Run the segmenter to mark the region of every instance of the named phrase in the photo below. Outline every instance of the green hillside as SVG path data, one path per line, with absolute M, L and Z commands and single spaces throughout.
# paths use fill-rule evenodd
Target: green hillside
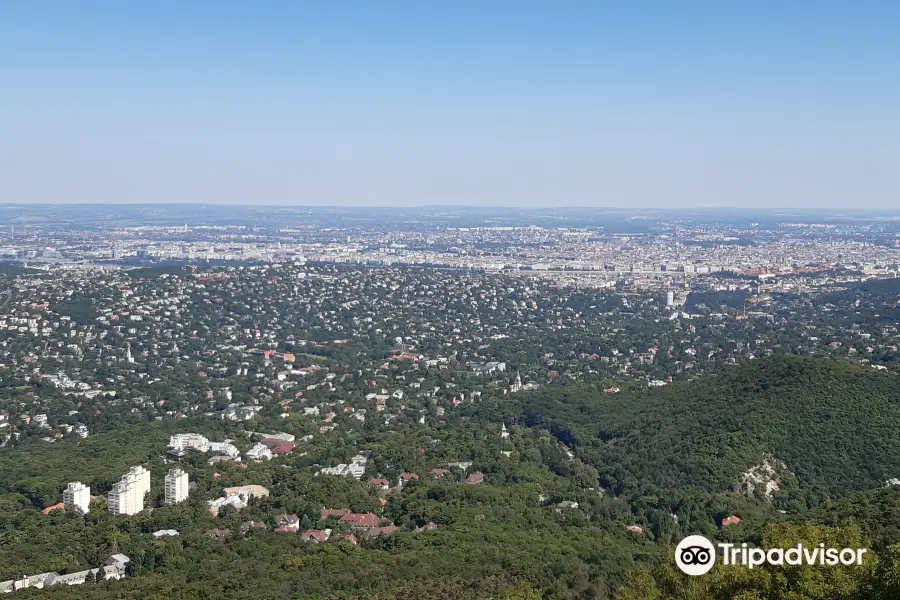
M 483 409 L 483 414 L 550 429 L 557 438 L 575 448 L 580 457 L 597 468 L 608 486 L 628 495 L 659 490 L 731 491 L 745 471 L 768 455 L 784 462 L 797 481 L 789 473 L 782 480 L 781 502 L 815 504 L 828 497 L 836 497 L 882 485 L 886 479 L 900 476 L 900 390 L 895 374 L 843 362 L 782 356 L 749 362 L 721 374 L 651 390 L 605 394 L 595 389 L 577 386 L 542 391 L 523 397 L 521 402 Z

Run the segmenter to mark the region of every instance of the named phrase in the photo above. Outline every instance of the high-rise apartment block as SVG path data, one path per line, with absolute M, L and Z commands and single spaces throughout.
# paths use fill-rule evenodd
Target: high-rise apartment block
M 169 471 L 165 478 L 165 503 L 170 505 L 179 503 L 187 499 L 189 494 L 189 483 L 188 474 L 179 468 L 174 468 Z
M 150 491 L 150 472 L 144 468 L 139 466 L 133 468 L 117 483 L 113 486 L 108 495 L 108 508 L 110 513 L 114 515 L 133 515 L 143 510 L 145 494 Z
M 66 510 L 83 515 L 89 513 L 90 495 L 90 488 L 79 482 L 70 482 L 63 493 L 63 502 Z

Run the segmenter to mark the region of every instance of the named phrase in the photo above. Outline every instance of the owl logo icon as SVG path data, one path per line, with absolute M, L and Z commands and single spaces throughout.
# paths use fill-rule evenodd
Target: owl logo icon
M 716 556 L 714 545 L 705 536 L 693 535 L 685 538 L 677 545 L 675 552 L 675 558 L 676 564 L 681 571 L 692 576 L 702 575 L 710 571 L 715 564 Z

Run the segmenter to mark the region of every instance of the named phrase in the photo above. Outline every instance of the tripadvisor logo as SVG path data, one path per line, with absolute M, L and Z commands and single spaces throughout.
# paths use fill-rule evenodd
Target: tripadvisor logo
M 716 559 L 715 547 L 707 538 L 697 535 L 692 535 L 683 539 L 676 548 L 675 557 L 676 563 L 680 570 L 689 575 L 695 576 L 705 574 L 714 566 Z
M 816 547 L 807 547 L 802 544 L 789 548 L 774 548 L 766 550 L 759 548 L 749 548 L 745 542 L 739 546 L 731 543 L 720 543 L 714 546 L 712 542 L 703 536 L 693 535 L 685 538 L 676 546 L 675 555 L 676 564 L 681 571 L 692 576 L 702 575 L 710 571 L 717 561 L 717 547 L 721 555 L 721 563 L 726 566 L 745 566 L 750 569 L 764 565 L 781 566 L 785 565 L 794 566 L 806 565 L 813 566 L 861 565 L 866 549 L 862 548 L 858 549 L 846 548 L 842 549 L 826 548 L 824 544 L 820 544 Z

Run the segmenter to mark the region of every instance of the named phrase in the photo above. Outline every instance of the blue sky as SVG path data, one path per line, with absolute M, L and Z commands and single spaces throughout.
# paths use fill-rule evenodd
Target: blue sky
M 13 0 L 0 3 L 0 202 L 210 202 L 256 204 L 367 205 L 473 204 L 511 206 L 609 206 L 660 207 L 733 206 L 893 208 L 900 205 L 900 2 L 648 2 L 368 1 L 126 2 Z

